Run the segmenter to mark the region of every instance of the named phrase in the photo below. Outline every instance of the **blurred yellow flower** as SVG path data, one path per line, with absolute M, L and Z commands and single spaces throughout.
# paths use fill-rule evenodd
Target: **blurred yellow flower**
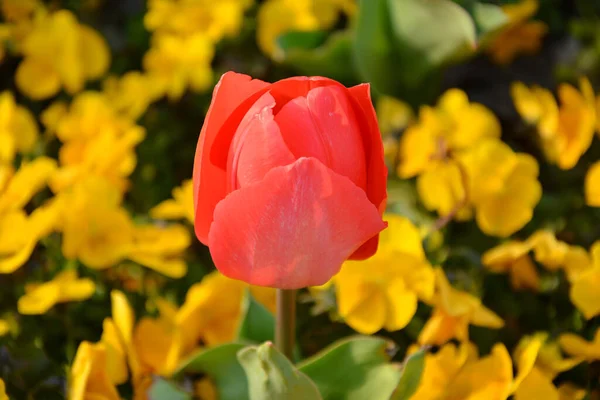
M 4 336 L 10 332 L 10 325 L 8 321 L 0 318 L 0 337 Z
M 88 178 L 59 197 L 63 211 L 61 229 L 63 235 L 62 246 L 62 252 L 66 258 L 78 259 L 87 266 L 93 268 L 106 268 L 112 266 L 121 261 L 126 257 L 131 247 L 134 231 L 132 222 L 127 212 L 120 205 L 121 198 L 119 192 L 105 180 L 96 178 Z
M 50 281 L 45 283 L 35 283 L 26 285 L 25 290 L 26 293 L 18 300 L 18 309 L 19 313 L 29 315 L 44 314 L 56 304 L 74 301 L 82 301 L 91 297 L 95 291 L 95 284 L 91 279 L 85 278 L 79 279 L 75 270 L 72 269 L 61 272 Z
M 590 250 L 591 261 L 589 265 L 584 265 L 571 280 L 572 285 L 570 291 L 570 298 L 572 302 L 582 313 L 586 319 L 590 319 L 600 314 L 600 292 L 598 289 L 600 286 L 600 241 L 596 241 Z
M 422 344 L 441 345 L 454 338 L 460 341 L 467 341 L 469 324 L 496 329 L 501 328 L 504 324 L 503 320 L 490 310 L 483 306 L 478 298 L 466 292 L 453 288 L 449 283 L 442 269 L 436 268 L 435 272 L 436 282 L 436 291 L 430 304 L 434 307 L 432 315 L 420 332 L 418 342 Z
M 84 340 L 79 346 L 70 372 L 67 399 L 72 400 L 100 399 L 109 400 L 119 400 L 120 397 L 115 387 L 109 378 L 107 368 L 107 354 L 105 346 L 101 343 L 93 344 Z
M 208 377 L 204 377 L 194 382 L 194 394 L 196 398 L 204 400 L 218 400 L 218 396 L 217 389 L 215 385 L 212 380 Z
M 3 0 L 0 2 L 1 10 L 2 14 L 5 20 L 13 22 L 18 21 L 29 18 L 34 12 L 42 6 L 39 0 Z
M 147 109 L 149 105 L 160 97 L 160 88 L 147 76 L 138 71 L 126 72 L 122 77 L 111 76 L 106 79 L 103 84 L 103 92 L 106 98 L 115 110 L 125 116 L 134 120 L 138 119 Z
M 541 46 L 543 38 L 548 31 L 548 27 L 542 22 L 528 20 L 537 12 L 539 5 L 537 0 L 521 0 L 519 3 L 502 5 L 502 10 L 508 18 L 508 23 L 494 39 L 487 50 L 493 60 L 499 64 L 510 64 L 518 54 L 533 54 L 537 52 Z
M 423 250 L 419 231 L 408 219 L 392 214 L 385 214 L 384 219 L 388 221 L 388 228 L 381 233 L 379 248 L 375 256 L 363 261 L 347 261 L 333 280 L 335 288 L 339 314 L 350 327 L 363 334 L 372 334 L 383 328 L 389 331 L 401 330 L 408 324 L 416 312 L 418 298 L 428 300 L 432 297 L 434 288 L 434 276 L 433 269 L 427 260 Z
M 453 343 L 445 344 L 436 354 L 426 354 L 425 365 L 420 383 L 417 390 L 410 400 L 458 399 L 479 400 L 505 400 L 510 392 L 513 376 L 511 358 L 503 344 L 496 344 L 489 355 L 479 358 L 477 349 L 472 343 L 464 342 L 457 346 Z
M 22 92 L 31 98 L 37 100 L 49 98 L 58 93 L 62 86 L 69 94 L 75 94 L 83 89 L 86 81 L 96 79 L 102 76 L 109 67 L 110 59 L 110 51 L 102 36 L 92 28 L 78 23 L 77 19 L 70 11 L 62 10 L 49 14 L 36 19 L 32 30 L 24 39 L 21 50 L 25 58 L 18 67 L 15 77 L 17 86 Z
M 573 168 L 591 144 L 594 134 L 594 130 L 597 122 L 595 98 L 591 84 L 587 78 L 583 77 L 579 81 L 580 90 L 566 83 L 561 84 L 558 89 L 559 107 L 549 91 L 535 86 L 530 89 L 520 83 L 514 83 L 511 88 L 511 93 L 517 110 L 526 121 L 537 125 L 542 148 L 548 161 L 565 170 Z
M 23 164 L 16 174 L 11 166 L 0 165 L 0 273 L 12 273 L 26 262 L 31 255 L 38 241 L 55 229 L 59 210 L 52 201 L 36 209 L 28 216 L 23 209 L 29 202 L 33 196 L 45 186 L 50 176 L 54 172 L 56 165 L 54 161 L 45 157 L 40 157 L 29 163 Z
M 352 15 L 356 7 L 356 2 L 349 0 L 268 0 L 260 6 L 257 17 L 257 41 L 260 49 L 266 54 L 277 60 L 278 55 L 277 38 L 285 33 L 293 31 L 311 31 L 319 29 L 329 29 L 336 23 L 340 14 Z
M 9 163 L 13 161 L 16 153 L 23 153 L 31 151 L 36 143 L 38 132 L 37 124 L 32 114 L 25 108 L 16 104 L 12 92 L 5 91 L 0 94 L 0 163 Z
M 397 135 L 411 123 L 414 118 L 414 114 L 410 106 L 406 103 L 393 97 L 386 96 L 382 96 L 377 100 L 376 107 L 376 111 L 380 130 L 383 137 L 385 160 L 393 170 L 397 161 L 398 151 L 398 140 Z
M 541 199 L 542 189 L 541 185 L 537 179 L 539 172 L 538 162 L 531 156 L 524 153 L 515 153 L 509 146 L 497 139 L 491 139 L 480 143 L 461 157 L 461 161 L 465 166 L 469 180 L 469 200 L 475 208 L 475 215 L 478 226 L 485 234 L 502 237 L 506 237 L 520 229 L 531 220 L 534 208 Z
M 178 100 L 188 87 L 196 92 L 209 90 L 213 83 L 213 75 L 211 64 L 214 54 L 214 47 L 209 37 L 202 33 L 196 33 L 187 37 L 181 37 L 170 34 L 161 34 L 153 36 L 152 45 L 145 55 L 143 61 L 144 69 L 161 94 L 165 94 L 172 100 Z
M 182 278 L 187 272 L 187 265 L 181 256 L 191 243 L 191 237 L 188 229 L 180 225 L 172 225 L 164 227 L 153 225 L 141 225 L 134 228 L 133 235 L 133 243 L 127 253 L 127 258 L 172 278 Z
M 227 36 L 232 37 L 236 36 L 242 27 L 245 10 L 253 4 L 253 0 L 222 0 L 217 2 L 209 0 L 149 0 L 148 5 L 148 11 L 144 18 L 144 24 L 148 30 L 163 33 L 175 34 L 186 36 L 201 33 L 207 36 L 211 41 L 216 42 Z
M 591 165 L 588 170 L 585 179 L 585 199 L 588 206 L 596 207 L 600 207 L 600 160 Z
M 450 89 L 441 96 L 436 107 L 423 106 L 420 110 L 418 121 L 407 129 L 400 140 L 400 163 L 397 173 L 402 178 L 409 178 L 424 172 L 429 166 L 432 159 L 444 160 L 454 152 L 468 149 L 476 145 L 482 140 L 488 138 L 499 138 L 501 131 L 499 122 L 494 114 L 486 107 L 478 103 L 471 103 L 466 94 L 459 89 Z
M 193 224 L 194 222 L 193 186 L 192 180 L 185 180 L 180 187 L 176 187 L 172 192 L 173 198 L 162 202 L 150 210 L 149 214 L 152 218 L 157 219 L 171 220 L 180 219 L 184 219 Z
M 568 354 L 580 358 L 589 362 L 600 360 L 600 327 L 596 332 L 592 341 L 588 341 L 581 337 L 570 333 L 564 334 L 559 337 L 559 342 L 562 349 Z
M 7 394 L 6 393 L 6 386 L 3 380 L 0 377 L 0 400 L 10 400 Z

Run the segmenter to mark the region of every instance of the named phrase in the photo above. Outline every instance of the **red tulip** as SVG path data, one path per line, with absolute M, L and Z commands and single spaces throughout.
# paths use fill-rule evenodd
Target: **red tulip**
M 370 96 L 368 83 L 348 88 L 335 81 L 320 77 L 294 77 L 271 84 L 232 72 L 225 73 L 216 87 L 197 145 L 193 175 L 196 235 L 201 242 L 208 245 L 216 267 L 226 276 L 256 285 L 290 289 L 324 284 L 337 273 L 345 259 L 366 259 L 376 253 L 379 232 L 387 226 L 381 217 L 385 208 L 387 171 L 384 162 L 382 142 Z

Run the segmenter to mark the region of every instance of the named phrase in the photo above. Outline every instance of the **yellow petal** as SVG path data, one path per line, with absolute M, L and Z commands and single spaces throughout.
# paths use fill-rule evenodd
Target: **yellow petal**
M 510 278 L 512 286 L 515 290 L 522 289 L 529 289 L 535 291 L 539 291 L 540 282 L 540 278 L 535 265 L 532 261 L 530 257 L 525 256 L 516 260 L 510 269 Z
M 559 400 L 582 400 L 586 397 L 587 391 L 568 382 L 560 384 L 558 388 L 559 396 Z
M 95 291 L 95 283 L 91 279 L 85 278 L 83 279 L 78 279 L 75 281 L 66 284 L 62 284 L 61 287 L 59 302 L 78 301 L 84 300 L 90 298 Z
M 441 345 L 453 338 L 456 338 L 461 341 L 468 339 L 468 320 L 467 316 L 461 316 L 457 317 L 448 315 L 439 310 L 435 310 L 429 319 L 419 333 L 418 342 L 423 345 Z
M 53 66 L 48 64 L 41 60 L 36 60 L 29 57 L 22 61 L 17 69 L 15 77 L 17 88 L 27 96 L 34 100 L 42 100 L 51 97 L 59 92 L 61 86 L 60 77 L 58 73 Z
M 559 400 L 559 393 L 556 387 L 552 383 L 552 381 L 542 374 L 537 368 L 533 368 L 529 374 L 524 378 L 514 393 L 515 400 Z
M 542 111 L 538 99 L 527 86 L 520 82 L 513 82 L 510 87 L 511 96 L 517 111 L 523 119 L 530 123 L 536 123 L 541 117 Z
M 23 107 L 18 106 L 15 111 L 11 129 L 16 133 L 15 138 L 15 145 L 17 150 L 21 152 L 30 152 L 36 143 L 38 136 L 38 128 L 34 116 L 28 110 Z
M 430 167 L 417 178 L 417 189 L 421 200 L 427 209 L 437 211 L 439 215 L 444 216 L 457 212 L 457 207 L 460 207 L 466 199 L 466 189 L 460 166 L 455 162 L 450 161 L 446 162 L 439 162 L 429 163 Z
M 10 182 L 4 193 L 0 197 L 0 210 L 5 210 L 10 208 L 15 209 L 24 207 L 29 201 L 33 195 L 43 188 L 52 174 L 56 169 L 56 162 L 50 158 L 44 157 L 38 157 L 33 161 L 23 164 L 15 174 Z
M 4 319 L 0 319 L 0 337 L 4 336 L 8 333 L 10 332 L 10 326 L 9 322 Z
M 590 319 L 600 313 L 600 292 L 598 289 L 600 286 L 600 266 L 595 267 L 580 273 L 573 282 L 570 291 L 570 298 L 573 303 L 583 314 L 586 319 Z
M 161 373 L 165 368 L 167 360 L 171 347 L 174 343 L 174 334 L 173 327 L 159 319 L 146 318 L 142 318 L 137 324 L 134 331 L 133 340 L 134 345 L 141 362 L 156 373 Z
M 585 196 L 586 204 L 593 207 L 600 207 L 600 160 L 591 165 L 587 172 L 585 179 Z
M 128 256 L 129 259 L 141 265 L 145 266 L 166 276 L 175 279 L 183 277 L 187 272 L 187 265 L 184 260 L 177 258 L 167 258 L 159 255 L 147 254 L 136 252 L 131 252 Z
M 346 312 L 343 316 L 346 323 L 356 331 L 363 334 L 373 334 L 384 327 L 386 320 L 386 300 L 384 295 L 378 288 L 371 288 L 361 302 L 351 309 Z
M 407 126 L 414 117 L 414 113 L 408 104 L 395 98 L 387 96 L 381 96 L 376 103 L 376 110 L 379 126 L 383 136 L 391 135 L 395 132 L 399 132 Z
M 404 132 L 399 143 L 399 163 L 397 172 L 400 178 L 404 179 L 413 177 L 425 171 L 427 167 L 436 151 L 436 140 L 432 133 L 433 129 L 421 122 L 411 126 Z
M 600 330 L 597 329 L 594 341 L 590 342 L 574 334 L 564 334 L 559 337 L 559 344 L 566 353 L 576 357 L 580 357 L 588 361 L 600 360 Z
M 111 382 L 106 369 L 106 350 L 103 343 L 92 344 L 88 342 L 82 342 L 77 351 L 71 370 L 69 382 L 68 396 L 68 400 L 104 399 L 105 400 L 119 400 L 119 395 L 115 387 Z
M 496 314 L 492 311 L 480 304 L 473 312 L 471 316 L 470 321 L 473 325 L 496 329 L 502 328 L 504 325 L 504 321 Z
M 135 320 L 135 314 L 128 301 L 127 298 L 123 292 L 114 289 L 111 293 L 112 315 L 114 323 L 118 330 L 127 348 L 131 342 Z
M 17 306 L 19 313 L 26 315 L 44 314 L 58 302 L 60 298 L 60 286 L 52 282 L 48 282 L 39 286 L 35 289 L 19 298 Z
M 81 24 L 79 27 L 81 59 L 85 73 L 86 78 L 91 79 L 97 79 L 107 72 L 110 62 L 110 51 L 106 42 L 102 36 L 92 28 Z
M 106 352 L 106 357 L 107 363 L 106 368 L 111 382 L 116 385 L 119 385 L 126 382 L 128 378 L 127 351 L 120 332 L 112 319 L 106 318 L 103 322 L 103 331 L 100 341 L 105 344 Z
M 379 249 L 392 250 L 415 256 L 419 260 L 425 260 L 425 254 L 422 245 L 422 239 L 419 231 L 409 219 L 395 214 L 385 213 L 383 219 L 388 222 L 388 227 L 380 234 Z
M 543 344 L 544 338 L 542 335 L 535 335 L 527 339 L 522 348 L 517 349 L 519 350 L 515 362 L 517 369 L 517 374 L 513 382 L 512 391 L 516 390 L 521 384 L 526 377 L 530 374 L 534 366 L 536 359 Z
M 416 294 L 408 289 L 402 279 L 396 279 L 387 286 L 387 314 L 384 325 L 386 330 L 392 332 L 403 328 L 409 323 L 416 312 L 418 303 Z

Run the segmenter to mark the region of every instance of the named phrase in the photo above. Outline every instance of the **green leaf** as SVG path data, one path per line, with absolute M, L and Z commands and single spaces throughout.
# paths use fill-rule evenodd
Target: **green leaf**
M 476 31 L 474 21 L 466 10 L 450 0 L 362 0 L 360 4 L 354 49 L 355 60 L 363 77 L 371 81 L 378 92 L 400 97 L 414 104 L 424 101 L 435 92 L 435 84 L 439 77 L 441 67 L 460 60 L 474 52 L 476 45 Z
M 400 378 L 400 368 L 396 365 L 390 363 L 390 356 L 386 353 L 390 348 L 390 342 L 384 339 L 375 337 L 356 336 L 339 341 L 312 357 L 306 360 L 298 366 L 299 370 L 305 373 L 317 386 L 324 400 L 388 400 L 397 386 Z
M 416 391 L 420 383 L 425 361 L 425 351 L 421 350 L 410 355 L 405 361 L 398 387 L 392 398 L 394 400 L 408 400 Z
M 161 378 L 154 379 L 154 381 L 148 391 L 148 396 L 149 400 L 190 400 L 193 398 L 190 394 L 183 391 L 173 384 L 168 381 Z
M 237 336 L 238 340 L 246 340 L 251 342 L 260 343 L 274 339 L 274 332 L 275 320 L 273 315 L 264 306 L 254 299 L 247 289 L 245 295 L 242 301 L 242 313 L 243 317 L 239 326 Z
M 283 35 L 278 39 L 282 62 L 292 67 L 298 73 L 309 76 L 325 76 L 342 82 L 348 85 L 357 83 L 356 71 L 353 67 L 352 54 L 352 33 L 348 30 L 333 33 L 328 37 L 322 38 L 322 32 L 303 32 L 301 36 L 297 31 Z
M 185 373 L 204 373 L 211 377 L 217 388 L 218 396 L 220 400 L 249 400 L 248 385 L 244 371 L 238 361 L 237 357 L 237 353 L 247 345 L 240 343 L 228 343 L 197 352 L 183 362 L 175 373 L 176 376 Z
M 250 400 L 304 400 L 309 399 L 320 400 L 321 396 L 315 384 L 303 373 L 297 370 L 286 357 L 276 350 L 271 342 L 267 342 L 261 345 L 246 348 L 238 352 L 238 359 L 245 371 L 249 384 Z
M 472 13 L 479 32 L 479 41 L 490 39 L 489 36 L 493 34 L 503 27 L 509 22 L 509 18 L 503 11 L 501 7 L 497 5 L 477 2 L 473 6 Z

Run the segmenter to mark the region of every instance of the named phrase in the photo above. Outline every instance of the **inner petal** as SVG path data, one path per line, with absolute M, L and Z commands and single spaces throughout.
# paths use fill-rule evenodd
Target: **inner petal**
M 314 157 L 336 172 L 351 179 L 357 186 L 366 189 L 366 164 L 362 138 L 356 118 L 348 99 L 341 88 L 334 86 L 327 86 L 311 89 L 305 97 L 297 97 L 285 104 L 275 116 L 275 121 L 279 126 L 284 142 L 296 158 L 305 157 Z

